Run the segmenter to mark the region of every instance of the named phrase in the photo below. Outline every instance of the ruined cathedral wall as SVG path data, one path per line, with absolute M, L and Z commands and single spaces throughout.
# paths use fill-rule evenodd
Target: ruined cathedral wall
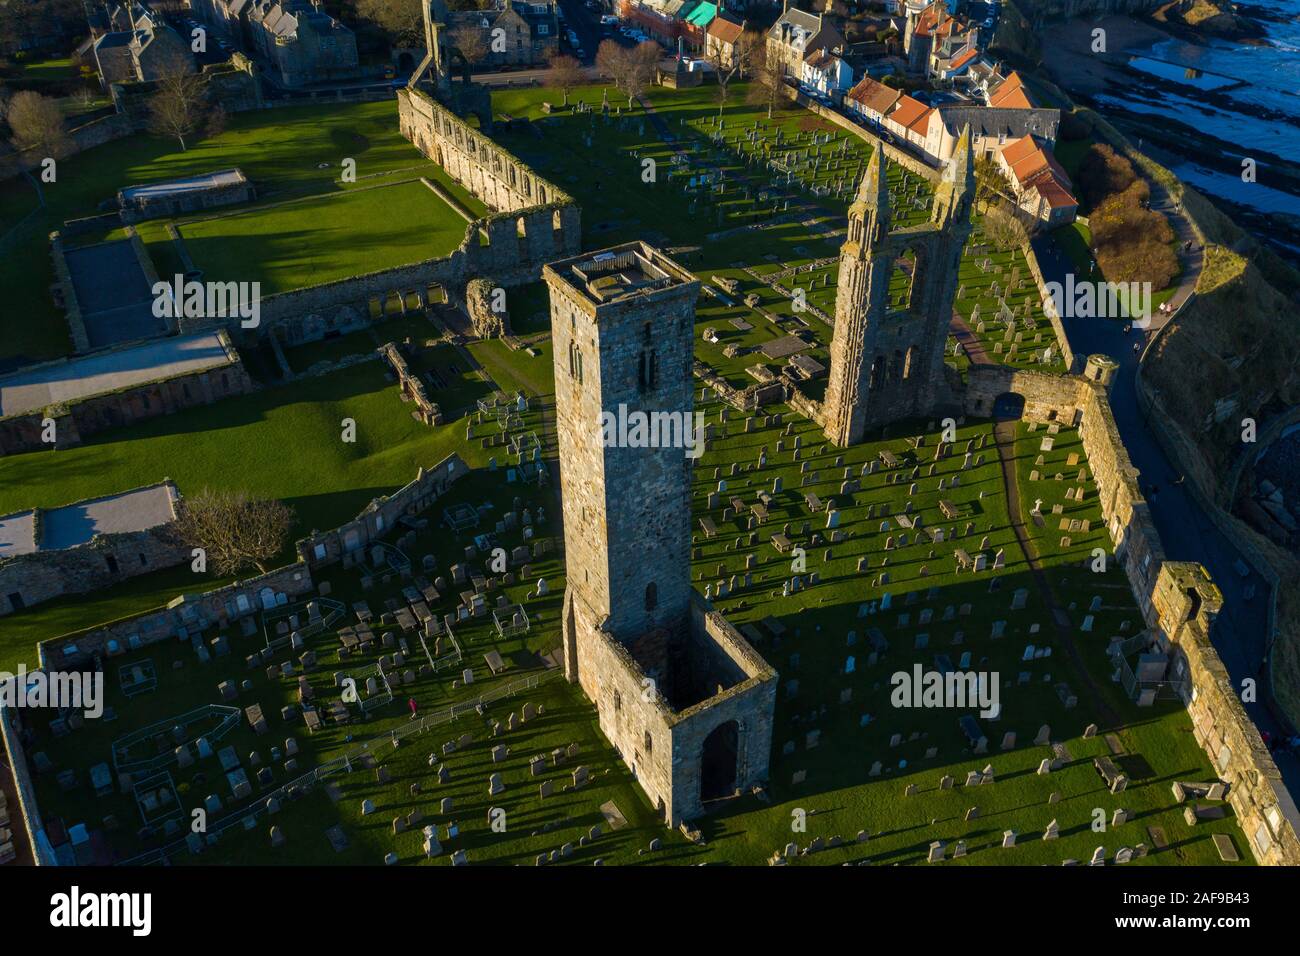
M 542 177 L 500 145 L 421 91 L 405 89 L 398 92 L 399 123 L 402 134 L 494 212 L 510 212 L 548 205 L 557 207 L 574 206 L 572 198 Z M 580 248 L 580 236 L 574 235 L 568 254 L 575 254 Z

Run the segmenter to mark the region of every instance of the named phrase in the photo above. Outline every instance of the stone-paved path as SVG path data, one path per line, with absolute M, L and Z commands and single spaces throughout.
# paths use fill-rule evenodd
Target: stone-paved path
M 1059 643 L 1066 651 L 1077 681 L 1081 684 L 1093 713 L 1098 714 L 1107 727 L 1117 728 L 1123 725 L 1120 717 L 1107 703 L 1104 695 L 1086 666 L 1075 642 L 1068 616 L 1058 603 L 1025 527 L 1018 485 L 1015 461 L 1016 419 L 997 419 L 994 431 L 1011 525 L 1026 560 L 1036 587 L 1049 611 Z
M 955 310 L 949 324 L 949 334 L 953 336 L 962 347 L 972 364 L 981 365 L 993 364 L 993 360 L 989 358 L 982 342 L 971 330 L 967 323 Z

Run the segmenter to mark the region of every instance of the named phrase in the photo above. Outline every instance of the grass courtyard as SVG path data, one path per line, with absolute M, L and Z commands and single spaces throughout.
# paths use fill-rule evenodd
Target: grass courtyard
M 181 151 L 174 140 L 141 134 L 109 143 L 61 161 L 56 182 L 44 186 L 46 207 L 39 210 L 32 187 L 20 177 L 0 184 L 0 283 L 24 308 L 0 317 L 0 369 L 67 354 L 70 348 L 66 322 L 47 291 L 54 280 L 47 236 L 69 219 L 97 215 L 99 204 L 126 186 L 204 173 L 237 165 L 257 187 L 259 204 L 364 187 L 369 178 L 407 169 L 406 180 L 423 175 L 436 178 L 473 212 L 482 206 L 423 158 L 398 131 L 393 101 L 372 103 L 306 106 L 232 114 L 225 131 Z M 151 222 L 142 233 L 152 254 L 165 239 L 164 222 Z M 357 183 L 340 183 L 341 162 L 349 158 L 356 160 Z M 367 249 L 353 248 L 354 265 L 366 262 Z M 164 272 L 169 260 L 160 260 L 158 266 Z M 301 249 L 289 249 L 291 255 L 301 255 Z
M 467 224 L 463 217 L 419 180 L 406 181 L 303 199 L 179 224 L 184 245 L 197 268 L 214 281 L 259 281 L 264 296 L 448 255 L 466 239 Z

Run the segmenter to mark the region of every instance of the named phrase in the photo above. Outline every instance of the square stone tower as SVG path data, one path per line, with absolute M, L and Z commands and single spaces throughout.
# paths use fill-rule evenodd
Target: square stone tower
M 567 580 L 562 623 L 565 673 L 596 705 L 601 726 L 670 826 L 701 814 L 706 801 L 729 797 L 767 778 L 776 675 L 728 622 L 695 592 L 690 582 L 691 506 L 689 447 L 694 446 L 693 324 L 699 280 L 651 245 L 635 242 L 554 262 L 542 270 L 550 295 Z
M 690 512 L 689 477 L 691 461 L 686 455 L 680 424 L 693 422 L 693 321 L 699 281 L 652 247 L 634 243 L 552 264 L 543 271 L 549 286 L 555 366 L 556 410 L 568 563 L 582 573 L 568 573 L 569 584 L 613 634 L 624 638 L 685 619 L 689 609 Z M 630 432 L 623 443 L 602 425 L 636 420 L 633 413 L 658 414 L 660 423 L 678 421 L 677 434 L 645 436 L 668 439 L 647 448 Z

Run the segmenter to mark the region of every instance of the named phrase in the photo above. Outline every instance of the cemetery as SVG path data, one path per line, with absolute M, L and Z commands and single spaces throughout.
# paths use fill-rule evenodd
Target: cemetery
M 555 486 L 521 482 L 502 454 L 401 528 L 379 554 L 313 574 L 318 595 L 258 614 L 258 623 L 129 650 L 109 666 L 156 682 L 109 687 L 109 718 L 30 727 L 41 810 L 53 842 L 83 823 L 90 847 L 59 842 L 60 852 L 139 862 L 367 863 L 582 863 L 731 862 L 886 863 L 936 861 L 935 840 L 947 848 L 944 859 L 985 865 L 1087 862 L 1101 845 L 1107 861 L 1218 863 L 1215 836 L 1233 839 L 1234 821 L 1222 799 L 1174 799 L 1168 782 L 1215 778 L 1188 733 L 1182 706 L 1163 698 L 1141 711 L 1109 681 L 1106 642 L 1142 626 L 1121 572 L 1094 573 L 1078 566 L 1078 553 L 1098 544 L 1099 507 L 1086 477 L 1081 501 L 1042 471 L 1086 464 L 1068 428 L 1035 468 L 1028 425 L 1018 425 L 1007 449 L 1026 527 L 1070 624 L 1057 628 L 1013 530 L 994 426 L 971 420 L 946 444 L 925 422 L 899 425 L 897 437 L 844 449 L 825 448 L 819 430 L 786 408 L 747 418 L 708 398 L 709 450 L 694 468 L 694 513 L 715 523 L 716 535 L 696 534 L 691 578 L 780 672 L 770 784 L 691 821 L 688 834 L 666 830 L 598 730 L 590 704 L 560 677 L 558 624 L 564 565 L 555 550 Z M 900 710 L 890 706 L 889 675 L 914 665 L 1000 674 L 1001 711 L 989 718 L 947 710 Z M 1091 522 L 1065 549 L 1031 519 L 1030 492 L 1066 520 Z M 1126 781 L 1115 793 L 1092 766 L 1103 759 Z M 191 836 L 186 822 L 199 806 L 207 811 L 208 835 Z M 487 546 L 506 549 L 509 571 L 492 573 Z M 978 570 L 957 568 L 957 549 L 985 558 Z M 784 534 L 797 550 L 779 554 L 767 539 Z M 393 571 L 393 553 L 410 559 L 407 572 Z M 1092 830 L 1099 808 L 1109 829 Z
M 693 335 L 695 407 L 706 419 L 706 453 L 690 466 L 690 582 L 778 674 L 768 781 L 706 800 L 705 814 L 668 829 L 582 689 L 566 679 L 562 616 L 566 583 L 549 328 L 535 282 L 513 285 L 529 344 L 460 341 L 417 315 L 403 316 L 404 359 L 427 383 L 446 420 L 425 425 L 385 363 L 362 362 L 115 432 L 108 441 L 65 450 L 53 474 L 28 455 L 0 461 L 0 487 L 21 488 L 22 508 L 140 483 L 163 460 L 181 490 L 232 478 L 295 506 L 303 593 L 267 592 L 258 606 L 152 641 L 135 634 L 94 653 L 110 679 L 104 720 L 27 718 L 20 736 L 34 773 L 41 831 L 59 862 L 157 864 L 804 864 L 1147 865 L 1255 862 L 1182 698 L 1188 680 L 1163 667 L 1105 527 L 1098 481 L 1074 423 L 979 419 L 895 421 L 851 447 L 834 447 L 796 401 L 741 410 L 719 399 L 784 378 L 815 402 L 824 394 L 845 216 L 871 148 L 811 114 L 746 105 L 742 90 L 722 108 L 702 90 L 653 90 L 653 109 L 610 107 L 601 86 L 572 90 L 568 112 L 545 109 L 556 90 L 498 90 L 493 109 L 515 119 L 492 138 L 581 205 L 584 249 L 640 238 L 666 248 L 700 280 Z M 991 363 L 1035 374 L 1065 369 L 1023 252 L 995 252 L 976 227 L 963 256 L 955 307 Z M 219 273 L 250 253 L 277 289 L 370 254 L 349 242 L 306 254 L 286 240 L 305 208 L 278 207 L 263 237 L 243 249 L 216 217 L 180 224 L 188 255 Z M 457 454 L 470 473 L 360 547 L 330 552 L 322 543 L 418 470 Z M 892 677 L 913 672 L 986 675 L 997 695 L 992 709 L 896 705 Z M 420 198 L 446 205 L 435 214 L 415 202 L 396 219 L 372 209 L 386 255 L 421 248 L 462 216 L 417 180 Z M 79 630 L 20 614 L 0 650 L 6 659 L 27 659 L 36 640 L 92 644 L 105 617 L 89 617 Z M 885 178 L 899 228 L 926 222 L 933 185 L 891 163 Z M 302 201 L 314 210 L 411 199 L 406 178 Z M 353 340 L 286 356 L 292 375 L 356 352 Z M 172 577 L 146 602 L 119 609 L 112 629 L 183 592 Z M 902 307 L 913 263 L 900 256 L 890 277 L 891 307 Z M 339 448 L 338 421 L 357 420 L 361 442 Z M 151 254 L 162 240 L 157 221 L 141 228 Z M 945 357 L 959 374 L 967 367 L 951 339 Z M 131 442 L 131 458 L 114 454 L 112 442 Z
M 571 113 L 541 111 L 550 94 L 543 89 L 496 91 L 493 105 L 514 118 L 531 120 L 529 131 L 503 130 L 494 137 L 567 190 L 584 209 L 584 243 L 608 244 L 628 238 L 661 236 L 661 245 L 693 251 L 687 263 L 705 283 L 697 308 L 697 355 L 731 387 L 742 390 L 775 377 L 788 360 L 765 355 L 765 347 L 792 334 L 804 341 L 807 356 L 827 365 L 845 210 L 872 151 L 865 142 L 802 109 L 785 105 L 769 120 L 763 107 L 745 103 L 744 84 L 739 84 L 720 111 L 710 90 L 653 90 L 653 114 L 614 106 L 605 114 L 603 87 L 583 87 L 570 93 Z M 1061 371 L 1065 366 L 1022 250 L 996 251 L 984 238 L 976 227 L 962 262 L 956 309 L 989 359 L 1011 367 Z M 932 198 L 932 183 L 892 162 L 886 165 L 895 223 L 902 228 L 926 220 Z M 898 299 L 906 288 L 911 266 L 900 260 L 890 285 Z M 820 401 L 826 379 L 798 380 L 802 392 Z M 964 370 L 967 358 L 951 339 L 949 364 Z M 584 154 L 587 168 L 581 175 L 565 163 L 573 151 Z M 646 162 L 653 161 L 654 178 L 647 182 Z M 597 139 L 610 149 L 591 150 Z

